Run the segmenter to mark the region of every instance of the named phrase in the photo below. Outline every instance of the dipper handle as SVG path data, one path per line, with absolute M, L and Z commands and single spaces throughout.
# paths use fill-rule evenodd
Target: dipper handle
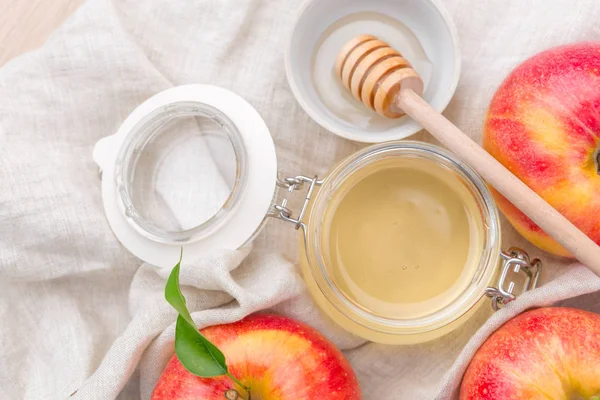
M 399 95 L 396 100 L 396 105 L 433 135 L 437 139 L 472 167 L 490 184 L 575 257 L 593 271 L 596 275 L 600 276 L 600 247 L 567 219 L 487 152 L 447 119 L 435 110 L 417 94 L 408 88 L 400 91 Z
M 580 261 L 600 277 L 600 247 L 518 178 L 459 129 L 422 99 L 423 83 L 419 75 L 402 55 L 384 42 L 371 35 L 359 35 L 344 45 L 337 58 L 335 68 L 338 75 L 347 89 L 367 107 L 388 118 L 398 118 L 407 114 L 420 124 L 442 143 L 476 170 L 487 182 L 493 186 L 518 208 Z

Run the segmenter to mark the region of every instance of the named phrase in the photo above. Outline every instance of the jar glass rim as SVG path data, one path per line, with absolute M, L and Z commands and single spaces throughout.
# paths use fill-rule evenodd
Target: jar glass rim
M 370 329 L 384 333 L 401 334 L 414 334 L 432 331 L 449 324 L 468 312 L 483 297 L 487 286 L 495 274 L 500 255 L 500 231 L 497 207 L 487 186 L 483 180 L 475 171 L 454 155 L 438 146 L 416 141 L 398 141 L 383 143 L 368 147 L 350 156 L 341 162 L 328 174 L 314 199 L 309 219 L 307 224 L 306 247 L 309 267 L 319 289 L 331 305 L 347 318 Z M 335 191 L 349 176 L 363 167 L 386 157 L 401 156 L 420 157 L 450 169 L 467 185 L 473 195 L 481 213 L 484 240 L 481 256 L 468 286 L 453 302 L 437 311 L 421 317 L 410 319 L 394 319 L 376 315 L 359 306 L 339 289 L 328 272 L 321 246 L 322 234 L 322 223 L 328 200 Z
M 239 200 L 247 180 L 247 158 L 242 136 L 237 127 L 225 113 L 210 105 L 196 101 L 180 101 L 155 110 L 144 117 L 129 131 L 117 155 L 114 173 L 119 202 L 128 223 L 139 233 L 145 237 L 159 243 L 174 244 L 182 244 L 194 242 L 203 239 L 218 229 L 227 218 L 228 210 L 235 208 Z M 136 207 L 133 200 L 133 181 L 137 163 L 140 156 L 151 142 L 161 134 L 161 127 L 177 118 L 184 117 L 203 118 L 217 124 L 229 140 L 232 146 L 236 164 L 235 175 L 231 191 L 218 211 L 206 220 L 191 228 L 174 231 L 167 230 L 145 217 Z

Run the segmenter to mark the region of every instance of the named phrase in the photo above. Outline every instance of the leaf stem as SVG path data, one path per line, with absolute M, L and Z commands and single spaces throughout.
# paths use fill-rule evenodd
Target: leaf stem
M 246 386 L 243 384 L 229 372 L 226 373 L 226 374 L 232 381 L 245 390 L 248 394 L 250 400 L 250 388 Z

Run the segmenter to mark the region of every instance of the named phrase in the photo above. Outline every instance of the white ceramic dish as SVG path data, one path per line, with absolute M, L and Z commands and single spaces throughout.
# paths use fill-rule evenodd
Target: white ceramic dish
M 455 92 L 460 72 L 460 55 L 456 30 L 450 16 L 438 0 L 310 0 L 301 7 L 285 52 L 285 65 L 288 81 L 297 100 L 302 107 L 318 124 L 339 136 L 356 141 L 372 143 L 405 138 L 423 129 L 408 117 L 367 126 L 343 118 L 324 102 L 319 90 L 324 90 L 322 85 L 317 89 L 313 75 L 315 51 L 319 46 L 326 31 L 334 24 L 342 19 L 356 14 L 358 19 L 362 13 L 375 13 L 402 23 L 415 37 L 428 59 L 428 71 L 420 71 L 414 60 L 410 60 L 411 49 L 396 48 L 409 59 L 425 81 L 424 99 L 438 111 L 443 111 Z M 379 37 L 396 47 L 399 38 L 366 23 L 360 26 L 365 32 Z M 349 40 L 355 34 L 346 34 Z

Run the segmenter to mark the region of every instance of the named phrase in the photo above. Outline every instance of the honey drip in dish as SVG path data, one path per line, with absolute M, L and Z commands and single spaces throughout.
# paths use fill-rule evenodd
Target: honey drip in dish
M 452 302 L 469 284 L 479 261 L 482 245 L 483 229 L 475 200 L 463 181 L 452 172 L 416 158 L 378 162 L 364 168 L 343 185 L 333 197 L 326 214 L 323 233 L 324 252 L 335 284 L 350 300 L 374 314 L 389 318 L 415 318 L 435 312 Z

